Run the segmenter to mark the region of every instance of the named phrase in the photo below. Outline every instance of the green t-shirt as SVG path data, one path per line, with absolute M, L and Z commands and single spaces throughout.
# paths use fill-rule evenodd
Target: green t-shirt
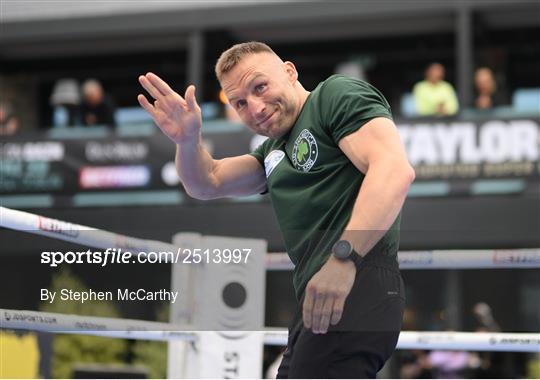
M 266 139 L 252 154 L 266 170 L 267 186 L 288 253 L 294 265 L 294 286 L 299 300 L 307 283 L 326 261 L 333 245 L 341 236 L 348 222 L 364 176 L 351 162 L 338 146 L 338 142 L 345 136 L 356 131 L 366 123 L 376 117 L 392 118 L 389 104 L 378 90 L 366 82 L 335 74 L 319 84 L 309 96 L 294 126 L 287 135 L 278 139 Z M 388 255 L 396 255 L 399 242 L 399 216 L 392 227 L 373 249 Z

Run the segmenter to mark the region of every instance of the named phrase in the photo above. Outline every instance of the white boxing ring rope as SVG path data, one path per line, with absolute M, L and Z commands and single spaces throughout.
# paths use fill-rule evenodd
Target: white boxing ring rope
M 35 234 L 101 249 L 114 248 L 120 248 L 126 250 L 135 250 L 141 252 L 176 252 L 179 248 L 168 243 L 152 240 L 145 240 L 118 234 L 90 227 L 62 221 L 0 206 L 0 227 Z M 400 269 L 478 269 L 501 268 L 540 268 L 540 249 L 497 250 L 445 250 L 423 251 L 405 251 L 397 253 Z M 293 266 L 287 255 L 283 253 L 271 253 L 266 255 L 266 270 L 291 270 Z
M 27 330 L 56 333 L 71 333 L 116 338 L 164 341 L 173 340 L 196 341 L 196 335 L 189 326 L 182 326 L 166 323 L 127 319 L 95 317 L 65 314 L 6 309 L 0 309 L 0 327 L 4 329 Z
M 158 241 L 141 239 L 118 234 L 86 226 L 75 224 L 41 216 L 34 214 L 7 208 L 2 206 L 0 209 L 0 227 L 6 228 L 39 235 L 75 243 L 91 247 L 104 249 L 111 248 L 120 248 L 126 251 L 152 252 L 167 251 L 176 252 L 178 248 L 170 244 Z
M 117 338 L 171 341 L 174 340 L 195 341 L 200 332 L 190 331 L 190 326 L 179 326 L 171 324 L 125 319 L 117 319 L 16 310 L 0 309 L 0 329 L 19 329 L 48 332 L 84 334 Z M 114 247 L 147 252 L 175 251 L 179 248 L 167 243 L 125 236 L 85 226 L 70 223 L 8 208 L 0 207 L 0 227 L 41 235 L 92 247 L 105 249 Z M 519 268 L 540 268 L 540 249 L 520 249 L 516 250 L 437 251 L 399 252 L 398 259 L 401 269 L 436 269 Z M 397 349 L 433 349 L 530 352 L 540 352 L 540 333 L 497 333 L 431 332 L 404 331 L 400 334 Z M 266 261 L 267 270 L 290 270 L 292 266 L 286 254 L 267 254 Z M 279 329 L 270 329 L 266 328 L 264 332 L 264 343 L 268 345 L 286 345 L 287 331 Z
M 443 250 L 421 251 L 400 251 L 398 254 L 399 269 L 481 269 L 514 268 L 540 268 L 540 249 L 536 248 L 532 249 L 496 250 Z M 266 270 L 293 270 L 293 265 L 286 253 L 269 253 L 266 258 Z
M 18 329 L 56 333 L 71 333 L 116 338 L 167 341 L 173 340 L 196 341 L 199 332 L 188 331 L 189 326 L 177 326 L 172 324 L 125 319 L 94 317 L 4 309 L 0 309 L 0 328 L 5 329 Z M 432 332 L 402 331 L 396 348 L 401 349 L 422 349 L 433 350 L 437 349 L 454 350 L 501 351 L 518 352 L 540 352 L 540 333 L 488 333 L 466 332 Z M 267 328 L 260 333 L 264 333 L 264 344 L 269 345 L 286 345 L 287 339 L 287 331 L 282 329 Z

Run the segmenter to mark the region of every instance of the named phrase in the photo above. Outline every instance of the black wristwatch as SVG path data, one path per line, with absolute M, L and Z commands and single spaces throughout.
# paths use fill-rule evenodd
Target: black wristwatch
M 339 240 L 332 246 L 332 252 L 333 256 L 339 260 L 351 260 L 355 264 L 356 268 L 359 268 L 363 260 L 363 258 L 353 249 L 352 245 L 349 241 L 345 240 Z

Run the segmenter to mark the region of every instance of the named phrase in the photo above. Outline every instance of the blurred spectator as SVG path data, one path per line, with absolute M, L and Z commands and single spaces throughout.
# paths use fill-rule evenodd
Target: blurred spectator
M 82 123 L 87 126 L 98 125 L 104 125 L 112 127 L 117 126 L 114 118 L 115 108 L 111 99 L 106 95 L 100 82 L 94 79 L 89 79 L 84 82 L 82 86 L 83 102 L 82 100 L 81 109 Z
M 428 352 L 424 350 L 398 350 L 395 354 L 398 358 L 400 364 L 399 377 L 406 379 L 428 379 L 432 378 L 432 374 L 430 368 L 428 360 Z M 421 329 L 421 324 L 418 320 L 418 311 L 416 308 L 408 306 L 404 311 L 403 325 L 402 327 L 404 331 L 413 331 Z
M 365 69 L 359 59 L 354 61 L 348 61 L 339 63 L 334 70 L 335 74 L 339 74 L 365 81 L 367 81 L 367 77 L 365 71 Z
M 409 379 L 431 379 L 432 377 L 431 366 L 429 362 L 429 358 L 427 352 L 423 350 L 404 350 L 401 356 L 401 359 L 400 378 Z
M 80 100 L 79 84 L 75 79 L 65 78 L 57 81 L 54 86 L 50 99 L 50 103 L 53 108 L 53 124 L 55 127 L 62 126 L 72 126 L 80 124 L 79 108 L 81 99 Z
M 399 374 L 400 378 L 412 379 L 427 378 L 436 378 L 440 379 L 455 378 L 467 378 L 470 373 L 471 369 L 478 367 L 479 360 L 477 355 L 464 351 L 436 350 L 430 352 L 423 350 L 405 350 L 401 356 L 401 366 Z
M 502 104 L 501 100 L 497 94 L 497 88 L 493 73 L 491 69 L 486 67 L 481 67 L 476 70 L 474 77 L 474 82 L 476 94 L 475 96 L 474 107 L 479 110 L 488 110 L 493 108 Z
M 458 111 L 458 100 L 454 89 L 452 85 L 444 80 L 445 74 L 445 69 L 443 65 L 439 63 L 432 63 L 427 68 L 425 74 L 425 80 L 419 82 L 414 86 L 413 91 L 414 98 L 418 115 L 423 116 L 447 116 L 456 114 Z
M 483 302 L 479 302 L 474 305 L 473 310 L 473 314 L 478 321 L 479 325 L 476 331 L 491 332 L 500 332 L 501 330 L 499 325 L 493 317 L 491 307 L 487 303 Z
M 19 128 L 19 122 L 17 117 L 14 112 L 13 106 L 9 102 L 5 100 L 0 100 L 0 135 L 5 136 L 13 136 L 18 132 Z
M 501 377 L 505 371 L 502 367 L 501 353 L 493 352 L 479 352 L 474 355 L 476 355 L 478 362 L 475 373 L 475 378 L 488 378 Z M 472 311 L 477 323 L 476 332 L 500 332 L 501 330 L 499 325 L 493 316 L 491 308 L 486 302 L 478 302 L 473 307 Z
M 465 351 L 441 350 L 433 350 L 427 354 L 421 363 L 424 370 L 431 371 L 433 378 L 443 379 L 454 378 L 467 378 L 472 368 L 478 367 L 478 359 L 475 354 Z M 451 309 L 439 310 L 434 317 L 433 326 L 439 330 L 449 332 L 454 331 L 452 322 L 450 319 L 452 315 Z
M 429 352 L 428 359 L 428 365 L 432 370 L 433 374 L 433 378 L 444 379 L 449 379 L 466 378 L 465 375 L 471 364 L 474 360 L 474 355 L 465 351 L 437 351 Z

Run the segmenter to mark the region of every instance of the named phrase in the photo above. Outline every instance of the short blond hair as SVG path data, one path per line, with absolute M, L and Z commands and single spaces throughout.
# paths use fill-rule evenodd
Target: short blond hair
M 223 76 L 234 68 L 245 56 L 260 53 L 269 53 L 277 56 L 275 52 L 270 47 L 264 43 L 255 41 L 248 42 L 237 44 L 222 53 L 217 62 L 215 67 L 215 71 L 218 81 L 221 81 Z

